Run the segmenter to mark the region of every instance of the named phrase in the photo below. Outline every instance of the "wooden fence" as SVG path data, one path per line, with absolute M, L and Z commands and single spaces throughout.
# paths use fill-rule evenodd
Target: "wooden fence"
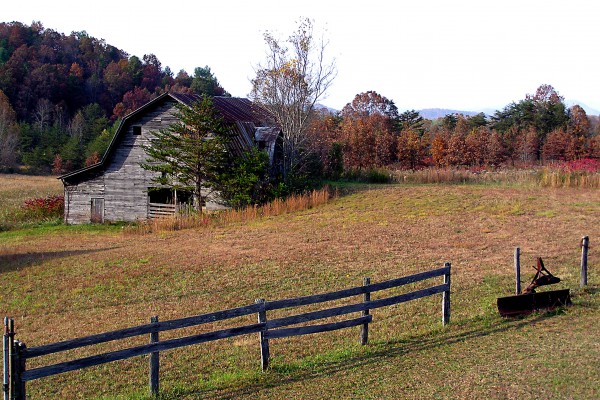
M 270 301 L 259 299 L 251 305 L 179 319 L 159 322 L 157 317 L 152 317 L 149 324 L 89 336 L 30 348 L 15 339 L 14 321 L 5 317 L 5 330 L 3 339 L 4 367 L 4 400 L 24 400 L 26 396 L 26 382 L 66 372 L 143 355 L 150 354 L 149 380 L 151 393 L 156 396 L 159 391 L 159 352 L 168 350 L 241 335 L 259 333 L 262 370 L 267 370 L 269 363 L 269 341 L 280 338 L 324 332 L 356 326 L 361 326 L 360 342 L 367 345 L 369 324 L 373 319 L 370 310 L 442 293 L 442 322 L 445 326 L 450 321 L 450 282 L 451 264 L 447 263 L 442 268 L 382 282 L 371 284 L 369 278 L 365 278 L 362 286 L 327 293 L 282 300 Z M 150 343 L 129 348 L 31 369 L 26 368 L 27 360 L 56 353 L 132 337 L 150 334 Z M 258 323 L 160 341 L 159 332 L 195 326 L 250 315 L 257 314 Z M 268 318 L 269 311 L 321 303 L 361 295 L 362 300 L 354 304 L 339 306 L 273 319 Z M 442 284 L 395 296 L 371 300 L 371 293 L 441 276 L 445 279 Z M 290 326 L 353 313 L 360 313 L 359 317 L 337 322 L 291 327 Z

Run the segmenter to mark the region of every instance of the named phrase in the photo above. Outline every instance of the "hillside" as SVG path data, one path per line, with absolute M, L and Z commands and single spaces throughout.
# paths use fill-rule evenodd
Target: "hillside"
M 369 346 L 359 347 L 357 329 L 271 341 L 272 369 L 261 373 L 255 334 L 161 354 L 161 389 L 167 398 L 323 398 L 323 387 L 331 398 L 567 398 L 590 399 L 597 397 L 598 338 L 600 303 L 598 274 L 591 274 L 589 290 L 579 291 L 579 241 L 584 233 L 591 237 L 590 271 L 600 262 L 594 244 L 600 236 L 600 206 L 596 190 L 463 185 L 365 186 L 325 206 L 303 212 L 217 228 L 128 236 L 118 227 L 52 227 L 0 233 L 1 293 L 4 314 L 15 318 L 17 338 L 32 346 L 148 322 L 151 315 L 159 315 L 161 321 L 253 303 L 255 298 L 280 299 L 352 287 L 370 275 L 373 283 L 431 269 L 452 261 L 452 324 L 440 328 L 440 298 L 423 299 L 375 311 Z M 146 398 L 147 359 L 138 358 L 28 383 L 30 398 Z M 561 311 L 508 321 L 496 315 L 495 298 L 513 292 L 512 258 L 514 246 L 522 246 L 523 280 L 530 279 L 530 266 L 539 255 L 562 282 L 555 287 L 572 289 L 574 305 Z M 116 344 L 106 344 L 103 351 L 115 349 Z

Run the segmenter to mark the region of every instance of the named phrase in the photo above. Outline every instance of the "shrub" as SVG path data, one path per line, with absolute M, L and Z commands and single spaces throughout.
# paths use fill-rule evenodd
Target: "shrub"
M 62 217 L 64 210 L 64 196 L 58 195 L 51 195 L 43 198 L 37 198 L 26 200 L 23 207 L 24 214 L 27 219 L 41 221 Z

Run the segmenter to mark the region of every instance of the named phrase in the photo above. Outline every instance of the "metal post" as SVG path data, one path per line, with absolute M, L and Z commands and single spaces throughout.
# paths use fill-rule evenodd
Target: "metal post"
M 13 381 L 14 385 L 13 392 L 14 400 L 26 400 L 26 384 L 24 380 L 23 382 L 22 375 L 26 369 L 26 359 L 24 353 L 26 349 L 26 345 L 23 343 L 18 341 L 14 343 L 15 352 L 12 361 L 15 365 L 14 366 L 14 370 Z
M 154 397 L 159 395 L 159 364 L 160 366 L 159 351 L 150 353 L 150 368 L 149 377 L 150 395 Z M 155 331 L 150 333 L 150 343 L 155 343 L 159 341 L 159 332 Z M 158 316 L 152 316 L 150 322 L 154 324 L 158 323 Z
M 515 277 L 515 294 L 517 295 L 521 293 L 520 269 L 520 248 L 516 246 L 514 254 Z
M 450 315 L 451 311 L 450 302 L 450 298 L 451 268 L 451 263 L 447 262 L 444 265 L 444 267 L 448 268 L 448 272 L 444 276 L 444 284 L 448 284 L 448 290 L 443 292 L 442 305 L 442 321 L 444 326 L 450 322 Z
M 361 334 L 361 345 L 366 345 L 368 342 L 368 326 L 368 322 L 366 322 L 362 325 Z M 363 296 L 363 301 L 366 303 L 370 301 L 371 297 L 370 292 L 365 292 Z M 369 277 L 365 277 L 363 281 L 363 286 L 367 286 L 371 283 Z M 362 313 L 363 316 L 368 316 L 370 312 L 369 309 L 365 309 Z
M 588 263 L 587 263 L 589 243 L 589 236 L 584 236 L 581 241 L 582 250 L 581 263 L 581 270 L 580 287 L 582 288 L 588 284 L 587 274 L 588 270 Z
M 10 364 L 9 360 L 10 356 L 10 347 L 9 324 L 9 318 L 5 316 L 4 321 L 3 349 L 3 388 L 2 386 L 4 400 L 10 400 Z
M 261 367 L 264 372 L 269 366 L 270 353 L 269 346 L 269 341 L 266 337 L 266 333 L 267 329 L 265 325 L 265 328 L 259 333 L 259 337 L 261 350 Z M 266 311 L 264 307 L 265 299 L 256 299 L 254 303 L 261 303 L 263 306 L 258 313 L 258 323 L 267 323 L 267 318 Z

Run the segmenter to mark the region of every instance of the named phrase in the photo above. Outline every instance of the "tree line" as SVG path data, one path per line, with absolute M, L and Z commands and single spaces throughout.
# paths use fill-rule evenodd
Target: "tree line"
M 112 137 L 122 117 L 166 91 L 215 95 L 228 95 L 208 66 L 195 68 L 193 76 L 182 70 L 175 74 L 152 54 L 144 55 L 141 59 L 89 35 L 84 30 L 66 35 L 44 27 L 39 21 L 28 26 L 18 22 L 0 23 L 0 171 L 14 171 L 20 166 L 31 172 L 67 172 L 98 161 Z
M 451 114 L 436 120 L 425 120 L 414 110 L 399 112 L 393 101 L 374 91 L 359 94 L 338 113 L 314 109 L 317 102 L 329 87 L 336 75 L 335 64 L 324 64 L 325 42 L 314 40 L 312 20 L 304 19 L 288 39 L 282 40 L 267 32 L 264 37 L 270 55 L 264 65 L 258 65 L 250 97 L 269 111 L 284 133 L 281 149 L 280 177 L 290 188 L 311 178 L 340 176 L 346 171 L 383 167 L 412 169 L 430 166 L 443 167 L 495 167 L 591 157 L 600 159 L 600 138 L 597 117 L 589 117 L 580 106 L 566 107 L 564 100 L 551 85 L 543 85 L 520 101 L 511 103 L 491 116 L 480 114 L 473 116 Z M 0 24 L 0 170 L 9 171 L 24 167 L 30 171 L 60 173 L 97 163 L 112 138 L 121 118 L 162 93 L 168 91 L 215 95 L 228 95 L 208 66 L 195 68 L 193 76 L 182 70 L 175 75 L 153 55 L 145 55 L 140 59 L 83 32 L 63 35 L 34 22 L 29 26 L 14 22 Z
M 577 104 L 569 108 L 565 105 L 564 100 L 552 86 L 546 84 L 539 87 L 535 93 L 526 95 L 523 100 L 508 105 L 491 116 L 487 116 L 482 113 L 474 116 L 451 114 L 433 121 L 423 119 L 414 109 L 400 113 L 392 100 L 372 91 L 359 94 L 338 113 L 322 112 L 316 113 L 309 130 L 314 152 L 321 161 L 325 175 L 336 177 L 346 170 L 391 166 L 402 169 L 413 169 L 431 166 L 440 167 L 459 167 L 496 168 L 502 166 L 529 166 L 537 163 L 557 161 L 567 161 L 585 158 L 600 158 L 600 132 L 597 117 L 588 117 L 584 109 Z

